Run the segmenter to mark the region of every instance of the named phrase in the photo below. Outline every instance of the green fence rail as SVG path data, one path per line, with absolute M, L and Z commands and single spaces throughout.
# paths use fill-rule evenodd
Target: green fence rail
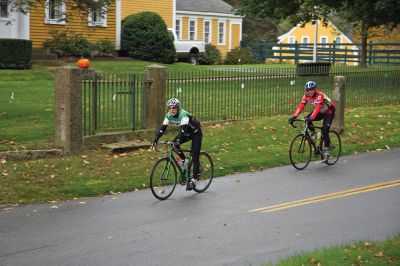
M 250 42 L 242 41 L 242 46 L 247 47 L 255 54 L 257 59 L 261 62 L 268 60 L 275 60 L 281 63 L 285 61 L 292 61 L 296 63 L 313 60 L 314 45 L 312 43 L 306 44 L 301 44 L 297 43 L 291 44 L 285 44 L 269 43 L 261 41 L 254 41 Z M 361 43 L 354 43 L 350 44 L 333 42 L 335 43 L 317 43 L 317 62 L 328 62 L 334 64 L 358 64 L 361 60 Z M 374 43 L 370 42 L 367 46 L 367 63 L 371 65 L 374 64 L 378 64 L 393 65 L 400 64 L 400 43 Z
M 306 81 L 312 79 L 317 81 L 319 88 L 332 97 L 334 76 L 346 76 L 346 107 L 350 108 L 359 107 L 371 107 L 385 105 L 400 105 L 400 66 L 380 66 L 364 68 L 348 66 L 331 66 L 327 75 L 320 75 L 317 69 L 310 68 L 310 72 L 305 75 L 299 75 L 296 67 L 276 68 L 272 69 L 218 68 L 196 71 L 167 71 L 167 83 L 166 98 L 176 97 L 181 100 L 183 107 L 203 121 L 235 120 L 280 115 L 290 115 L 296 108 L 304 92 L 303 87 Z M 97 74 L 93 77 L 84 79 L 82 83 L 83 98 L 84 134 L 88 135 L 100 132 L 141 129 L 142 111 L 143 82 L 139 79 L 140 75 L 121 75 Z
M 95 133 L 129 129 L 134 130 L 141 128 L 140 119 L 141 114 L 140 109 L 142 90 L 142 84 L 137 75 L 133 74 L 108 74 L 91 72 L 82 79 L 83 119 L 83 127 L 84 135 L 94 135 Z

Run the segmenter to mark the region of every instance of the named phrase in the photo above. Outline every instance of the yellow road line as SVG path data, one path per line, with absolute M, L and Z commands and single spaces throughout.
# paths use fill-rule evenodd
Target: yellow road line
M 274 205 L 264 207 L 251 210 L 248 212 L 271 212 L 285 209 L 315 203 L 329 200 L 339 198 L 350 196 L 352 195 L 364 193 L 378 190 L 398 186 L 400 186 L 400 180 L 394 180 L 392 181 L 374 184 L 368 186 L 351 189 L 337 192 L 303 199 Z

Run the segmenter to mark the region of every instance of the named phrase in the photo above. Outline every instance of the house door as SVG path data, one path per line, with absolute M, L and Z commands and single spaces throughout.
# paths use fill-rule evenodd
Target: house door
M 232 24 L 231 27 L 231 49 L 237 48 L 240 47 L 241 35 L 241 28 L 240 24 Z

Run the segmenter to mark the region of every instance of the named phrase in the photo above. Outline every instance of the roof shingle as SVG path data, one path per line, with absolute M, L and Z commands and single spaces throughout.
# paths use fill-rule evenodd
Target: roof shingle
M 176 0 L 176 10 L 179 11 L 201 12 L 219 13 L 230 14 L 234 14 L 233 7 L 221 0 Z

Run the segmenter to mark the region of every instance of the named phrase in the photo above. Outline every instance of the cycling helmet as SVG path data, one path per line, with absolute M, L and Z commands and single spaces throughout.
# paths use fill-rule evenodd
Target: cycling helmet
M 175 98 L 172 98 L 168 100 L 167 103 L 167 107 L 175 107 L 179 108 L 180 106 L 180 102 L 179 100 Z
M 317 83 L 313 81 L 308 81 L 307 83 L 306 81 L 305 88 L 307 90 L 313 90 L 317 88 Z

